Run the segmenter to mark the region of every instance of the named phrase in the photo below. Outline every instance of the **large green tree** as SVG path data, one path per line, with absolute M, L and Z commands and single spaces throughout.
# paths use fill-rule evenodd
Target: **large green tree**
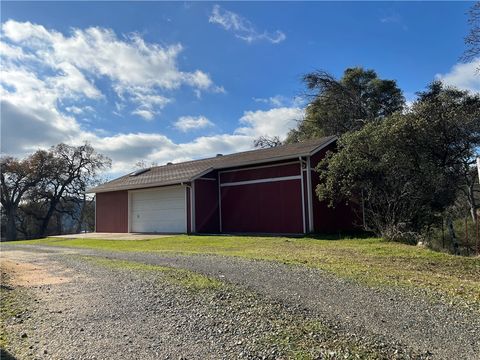
M 466 186 L 466 177 L 468 166 L 474 159 L 476 150 L 480 144 L 480 97 L 460 90 L 444 87 L 440 82 L 434 82 L 426 91 L 422 93 L 409 111 L 388 116 L 382 121 L 368 123 L 362 129 L 345 134 L 339 141 L 338 152 L 330 154 L 318 167 L 321 183 L 316 190 L 320 199 L 329 200 L 333 206 L 335 202 L 358 196 L 362 197 L 367 227 L 386 238 L 415 241 L 417 235 L 434 223 L 436 217 L 455 201 L 459 189 Z
M 418 93 L 419 99 L 413 105 L 412 112 L 425 131 L 419 131 L 418 136 L 422 136 L 416 145 L 416 150 L 430 155 L 430 159 L 445 172 L 445 176 L 449 179 L 451 190 L 457 190 L 465 193 L 472 218 L 475 218 L 475 211 L 474 180 L 472 176 L 472 169 L 475 165 L 480 145 L 480 95 L 474 94 L 451 87 L 446 87 L 440 82 L 433 82 L 426 91 Z
M 98 180 L 98 173 L 110 167 L 112 161 L 107 157 L 98 153 L 91 145 L 87 144 L 76 146 L 72 146 L 64 144 L 60 144 L 51 148 L 50 151 L 52 153 L 54 165 L 50 174 L 41 180 L 32 197 L 43 208 L 43 214 L 40 220 L 40 225 L 38 234 L 41 238 L 46 235 L 48 226 L 53 215 L 65 208 L 68 202 L 77 202 L 79 199 L 85 201 L 84 194 L 88 187 L 93 185 Z
M 340 135 L 353 130 L 357 130 L 370 122 L 383 119 L 392 114 L 403 109 L 405 101 L 401 91 L 394 80 L 380 79 L 375 71 L 358 67 L 346 69 L 341 79 L 337 80 L 328 73 L 321 71 L 306 74 L 303 79 L 309 93 L 307 95 L 311 100 L 306 109 L 305 117 L 299 124 L 298 128 L 291 131 L 286 142 L 296 142 L 311 138 L 332 135 Z
M 6 238 L 11 241 L 17 239 L 17 228 L 20 224 L 22 232 L 30 236 L 45 236 L 53 217 L 63 214 L 79 215 L 79 222 L 83 219 L 85 207 L 88 203 L 84 193 L 86 189 L 97 182 L 99 173 L 110 166 L 111 160 L 99 153 L 89 144 L 74 146 L 59 144 L 46 151 L 40 150 L 20 160 L 10 157 L 1 158 L 1 202 L 5 220 Z
M 42 180 L 49 171 L 49 167 L 51 163 L 51 155 L 42 149 L 23 159 L 18 159 L 13 157 L 7 156 L 2 157 L 0 161 L 0 169 L 1 203 L 4 214 L 5 226 L 5 238 L 8 240 L 15 240 L 17 236 L 16 219 L 17 213 L 20 203 L 25 196 L 27 192 L 35 188 Z

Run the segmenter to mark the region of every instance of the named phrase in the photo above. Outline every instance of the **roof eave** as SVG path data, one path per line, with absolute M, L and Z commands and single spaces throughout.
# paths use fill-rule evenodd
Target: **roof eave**
M 86 193 L 98 193 L 130 190 L 166 186 L 175 185 L 188 182 L 191 182 L 214 170 L 219 170 L 234 167 L 238 167 L 258 164 L 275 162 L 280 161 L 294 159 L 299 157 L 310 156 L 325 148 L 335 142 L 339 138 L 335 136 L 328 141 L 320 145 L 308 152 L 276 157 L 254 161 L 248 161 L 228 166 L 211 167 L 196 174 L 189 178 L 186 178 L 169 182 L 154 182 L 146 184 L 120 186 L 117 188 L 101 189 L 101 186 L 93 188 L 87 190 Z
M 99 189 L 95 188 L 87 189 L 86 193 L 100 193 L 120 191 L 140 189 L 156 187 L 161 187 L 175 185 L 179 185 L 184 183 L 188 183 L 192 181 L 189 177 L 184 179 L 182 179 L 169 182 L 154 182 L 146 184 L 135 184 L 123 186 L 119 186 L 118 188 L 113 188 Z
M 228 168 L 232 167 L 236 167 L 252 165 L 264 163 L 268 163 L 286 160 L 295 159 L 299 157 L 310 156 L 325 148 L 335 142 L 339 138 L 335 135 L 333 138 L 325 143 L 320 145 L 314 149 L 308 152 L 300 153 L 289 155 L 260 160 L 254 161 L 250 161 L 229 166 L 219 167 L 215 167 L 210 170 L 203 173 L 198 177 L 200 177 L 213 170 L 219 170 Z M 191 179 L 194 180 L 195 178 Z
M 309 153 L 309 155 L 312 155 L 325 148 L 333 143 L 338 140 L 338 136 L 333 136 L 332 139 L 331 139 L 325 143 L 320 145 Z
M 200 172 L 192 177 L 191 177 L 189 181 L 193 181 L 205 175 L 214 170 L 215 170 L 215 168 L 211 167 L 207 169 L 201 172 Z

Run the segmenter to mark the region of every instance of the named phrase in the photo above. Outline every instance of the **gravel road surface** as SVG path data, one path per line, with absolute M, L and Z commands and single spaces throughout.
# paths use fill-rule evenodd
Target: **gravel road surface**
M 389 289 L 374 289 L 335 277 L 322 271 L 277 263 L 219 256 L 129 253 L 33 246 L 2 245 L 2 260 L 11 266 L 1 266 L 6 272 L 7 292 L 17 292 L 21 295 L 18 301 L 27 311 L 6 321 L 8 336 L 7 351 L 17 358 L 86 359 L 225 359 L 244 358 L 285 359 L 307 355 L 312 358 L 457 359 L 480 359 L 480 313 L 434 300 L 422 294 Z M 226 285 L 217 289 L 193 291 L 164 280 L 159 273 L 112 269 L 86 260 L 85 256 L 125 260 L 189 270 L 221 280 Z M 29 263 L 31 273 L 45 271 L 40 279 L 21 277 L 30 269 L 18 266 Z

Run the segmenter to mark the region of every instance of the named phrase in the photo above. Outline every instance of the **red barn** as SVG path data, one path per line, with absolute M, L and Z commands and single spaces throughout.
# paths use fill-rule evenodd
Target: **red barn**
M 89 190 L 96 195 L 96 232 L 216 233 L 256 233 L 301 234 L 317 232 L 349 231 L 354 228 L 354 216 L 352 208 L 345 205 L 332 209 L 318 199 L 315 193 L 318 177 L 314 169 L 328 150 L 334 150 L 336 137 L 326 137 L 305 142 L 285 145 L 267 149 L 255 150 L 210 158 L 143 169 L 111 181 Z

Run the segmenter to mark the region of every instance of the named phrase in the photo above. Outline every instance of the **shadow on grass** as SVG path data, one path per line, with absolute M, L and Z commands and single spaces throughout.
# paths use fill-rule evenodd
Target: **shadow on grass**
M 0 349 L 0 359 L 3 360 L 16 360 L 16 358 L 7 351 L 5 349 L 1 348 Z
M 349 232 L 336 232 L 322 233 L 300 234 L 290 234 L 268 233 L 220 233 L 222 234 L 214 233 L 195 233 L 194 236 L 208 236 L 231 237 L 269 237 L 276 238 L 280 237 L 284 238 L 301 239 L 326 240 L 333 240 L 364 239 L 375 237 L 374 233 L 362 231 L 351 231 Z
M 360 239 L 371 239 L 372 237 L 376 237 L 374 233 L 363 231 L 350 231 L 352 232 L 329 233 L 319 233 L 309 234 L 302 237 L 308 239 L 325 240 L 337 240 Z

